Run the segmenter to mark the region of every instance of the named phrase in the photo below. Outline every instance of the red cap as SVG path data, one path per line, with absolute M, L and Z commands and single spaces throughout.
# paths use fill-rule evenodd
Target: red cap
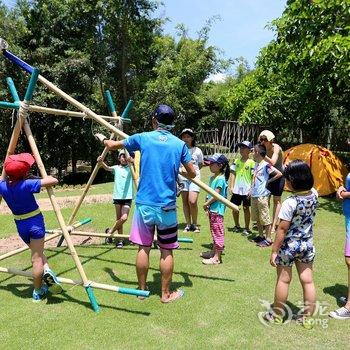
M 34 158 L 31 154 L 27 153 L 19 153 L 21 154 L 12 155 L 8 156 L 5 161 L 4 164 L 5 171 L 9 178 L 13 180 L 17 180 L 25 177 L 31 167 L 35 162 Z

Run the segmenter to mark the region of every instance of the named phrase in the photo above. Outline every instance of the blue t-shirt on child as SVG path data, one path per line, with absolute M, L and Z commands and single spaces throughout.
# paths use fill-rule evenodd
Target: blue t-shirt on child
M 140 180 L 136 198 L 136 203 L 154 206 L 172 206 L 176 204 L 176 181 L 179 171 L 180 163 L 185 164 L 191 162 L 191 156 L 185 143 L 181 140 L 165 130 L 157 130 L 149 132 L 141 133 L 130 136 L 123 141 L 124 147 L 130 152 L 141 151 L 140 170 Z
M 350 217 L 350 198 L 348 198 L 343 200 L 343 210 L 344 216 L 349 217 Z M 346 178 L 345 181 L 345 187 L 347 192 L 349 191 L 350 193 L 350 173 L 349 173 Z
M 227 189 L 228 187 L 227 182 L 224 175 L 220 175 L 214 178 L 214 176 L 210 177 L 209 184 L 210 187 L 214 190 L 220 188 L 220 192 L 219 193 L 220 195 L 226 198 L 227 196 Z M 226 206 L 220 201 L 217 200 L 211 204 L 209 208 L 210 212 L 213 212 L 218 214 L 222 216 L 224 216 Z M 211 199 L 212 197 L 209 193 L 206 198 Z
M 268 196 L 270 195 L 270 191 L 266 188 L 267 182 L 269 179 L 269 175 L 273 172 L 272 168 L 270 164 L 263 160 L 261 162 L 257 164 L 254 170 L 254 172 L 251 193 L 251 197 L 259 197 Z
M 32 179 L 26 179 L 28 180 L 23 180 L 12 183 L 8 182 L 9 181 L 0 180 L 0 194 L 4 199 L 10 209 L 14 215 L 22 215 L 33 211 L 38 209 L 38 205 L 33 194 L 35 193 L 39 193 L 41 188 L 41 179 L 30 180 Z

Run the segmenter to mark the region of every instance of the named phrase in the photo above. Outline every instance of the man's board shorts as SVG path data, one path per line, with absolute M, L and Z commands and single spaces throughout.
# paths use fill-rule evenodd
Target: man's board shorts
M 138 245 L 150 247 L 153 243 L 154 239 L 155 229 L 157 229 L 157 243 L 160 248 L 170 250 L 179 248 L 179 246 L 177 239 L 177 232 L 178 228 L 177 219 L 176 206 L 165 208 L 140 204 L 136 204 L 131 227 L 130 241 Z
M 16 219 L 14 220 L 16 224 L 17 228 L 17 230 L 22 240 L 27 244 L 29 244 L 31 239 L 41 239 L 45 237 L 45 225 L 43 215 L 40 213 L 32 217 L 24 219 Z
M 250 198 L 246 195 L 241 195 L 233 193 L 230 201 L 234 204 L 238 206 L 240 206 L 243 202 L 243 207 L 249 207 L 250 205 Z
M 183 192 L 200 192 L 200 187 L 191 181 L 186 179 L 181 181 L 180 181 L 183 185 L 182 193 Z
M 346 237 L 344 251 L 344 256 L 350 258 L 350 217 L 346 216 L 345 217 L 346 233 Z
M 130 207 L 131 207 L 132 201 L 132 199 L 113 199 L 113 204 L 118 205 L 126 205 Z

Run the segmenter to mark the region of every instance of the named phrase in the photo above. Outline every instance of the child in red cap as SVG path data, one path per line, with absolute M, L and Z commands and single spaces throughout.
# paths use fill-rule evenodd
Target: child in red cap
M 58 183 L 57 179 L 51 176 L 41 179 L 27 179 L 29 171 L 35 160 L 31 154 L 27 153 L 20 153 L 22 154 L 11 155 L 7 157 L 4 164 L 5 180 L 0 180 L 0 195 L 3 197 L 14 216 L 14 220 L 19 234 L 23 241 L 30 247 L 31 251 L 33 270 L 33 282 L 34 286 L 33 295 L 33 302 L 39 302 L 45 297 L 48 290 L 53 294 L 62 293 L 62 288 L 58 281 L 56 276 L 49 267 L 44 251 L 45 225 L 43 216 L 33 194 L 39 193 L 42 187 L 52 186 Z M 45 284 L 41 283 L 44 278 Z

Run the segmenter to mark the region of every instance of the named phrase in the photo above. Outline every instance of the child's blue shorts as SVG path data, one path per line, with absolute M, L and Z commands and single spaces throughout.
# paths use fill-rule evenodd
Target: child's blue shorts
M 46 236 L 45 235 L 45 225 L 43 216 L 40 212 L 40 214 L 34 216 L 27 219 L 19 220 L 15 220 L 18 232 L 22 240 L 27 244 L 29 244 L 31 239 L 41 239 Z

